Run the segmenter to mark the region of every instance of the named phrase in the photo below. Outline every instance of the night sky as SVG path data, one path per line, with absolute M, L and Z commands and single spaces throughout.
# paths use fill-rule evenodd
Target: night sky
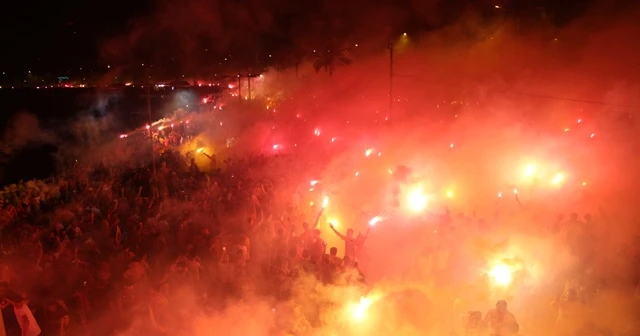
M 132 19 L 150 11 L 147 0 L 129 1 L 117 0 L 106 2 L 96 2 L 73 0 L 58 1 L 13 2 L 10 7 L 6 7 L 2 15 L 0 35 L 4 51 L 0 55 L 0 70 L 10 73 L 32 71 L 38 72 L 49 71 L 59 71 L 67 67 L 90 66 L 95 64 L 99 57 L 100 43 L 107 37 L 126 33 L 128 29 L 127 23 Z
M 164 0 L 152 2 L 148 0 L 128 1 L 119 0 L 99 3 L 72 0 L 59 2 L 16 2 L 2 14 L 0 34 L 4 52 L 0 53 L 0 70 L 7 76 L 21 75 L 29 71 L 41 74 L 55 75 L 70 69 L 90 68 L 96 71 L 105 70 L 107 65 L 126 67 L 143 62 L 152 63 L 178 73 L 211 64 L 235 53 L 236 67 L 247 67 L 257 63 L 264 65 L 268 54 L 286 63 L 291 55 L 302 54 L 328 43 L 356 42 L 373 46 L 384 45 L 389 36 L 403 32 L 416 32 L 434 30 L 457 20 L 468 9 L 491 16 L 540 17 L 542 12 L 556 25 L 562 25 L 578 16 L 587 9 L 591 1 L 577 0 L 550 1 L 468 0 L 445 1 L 435 0 L 382 0 L 373 2 L 362 0 L 345 2 L 332 0 L 302 2 L 291 0 L 212 0 L 190 0 L 179 2 Z M 495 11 L 496 4 L 505 10 L 501 12 Z M 329 41 L 328 36 L 341 41 Z

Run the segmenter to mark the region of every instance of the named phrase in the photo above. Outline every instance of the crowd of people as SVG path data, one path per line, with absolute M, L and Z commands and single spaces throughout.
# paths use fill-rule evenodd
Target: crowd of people
M 105 162 L 93 167 L 78 167 L 69 175 L 44 181 L 31 181 L 7 187 L 2 195 L 3 246 L 3 277 L 6 301 L 14 304 L 16 311 L 4 309 L 4 326 L 9 336 L 27 328 L 29 332 L 22 335 L 34 335 L 41 329 L 43 335 L 68 335 L 81 334 L 108 335 L 131 328 L 140 328 L 153 334 L 176 334 L 177 320 L 189 320 L 194 311 L 173 311 L 172 306 L 180 306 L 180 291 L 190 291 L 201 302 L 196 306 L 209 310 L 222 309 L 226 299 L 245 296 L 247 291 L 270 294 L 285 300 L 290 293 L 290 282 L 301 273 L 313 274 L 324 283 L 333 282 L 340 274 L 353 273 L 350 282 L 364 281 L 355 261 L 352 231 L 343 237 L 348 250 L 345 259 L 338 257 L 338 247 L 327 248 L 317 227 L 322 211 L 312 223 L 295 223 L 301 216 L 291 205 L 281 204 L 274 194 L 281 181 L 254 172 L 266 171 L 281 158 L 252 157 L 225 161 L 225 168 L 203 173 L 193 160 L 167 148 L 159 158 L 156 169 L 149 164 L 131 165 L 126 168 L 112 166 Z M 19 317 L 20 307 L 30 307 L 29 325 Z
M 361 264 L 367 261 L 364 246 L 369 233 L 355 235 L 352 229 L 342 232 L 332 225 L 328 226 L 345 244 L 329 248 L 321 235 L 318 224 L 325 208 L 319 208 L 316 216 L 307 222 L 303 212 L 290 201 L 296 189 L 286 174 L 269 174 L 289 165 L 290 157 L 257 155 L 218 162 L 211 154 L 211 165 L 204 173 L 193 158 L 194 151 L 186 156 L 170 148 L 178 137 L 174 135 L 154 164 L 130 161 L 129 166 L 115 165 L 105 161 L 91 166 L 80 163 L 63 176 L 41 181 L 31 181 L 5 187 L 0 199 L 2 230 L 2 307 L 13 306 L 2 310 L 1 335 L 111 335 L 133 330 L 154 335 L 188 334 L 188 322 L 201 313 L 223 310 L 228 303 L 252 295 L 262 295 L 285 301 L 291 296 L 294 281 L 301 276 L 311 276 L 323 284 L 342 284 L 366 287 Z M 558 311 L 557 328 L 566 336 L 588 323 L 588 314 L 574 313 L 594 305 L 596 295 L 606 287 L 637 291 L 638 274 L 632 265 L 612 263 L 600 257 L 597 250 L 610 247 L 605 239 L 608 228 L 606 216 L 602 213 L 596 222 L 591 215 L 572 214 L 568 219 L 560 218 L 552 225 L 544 226 L 546 235 L 556 235 L 578 261 L 563 279 L 568 280 L 551 306 Z M 518 334 L 514 315 L 507 311 L 505 301 L 499 301 L 495 309 L 480 319 L 475 311 L 469 314 L 464 325 L 466 334 L 475 335 L 479 330 L 490 331 L 499 336 Z M 492 228 L 484 220 L 461 215 L 453 219 L 447 211 L 439 221 L 443 239 L 452 242 L 471 232 L 470 227 L 489 232 Z M 324 323 L 318 314 L 305 314 L 305 325 L 273 325 L 274 330 L 303 335 Z M 609 328 L 593 326 L 579 335 L 614 335 Z M 452 246 L 441 243 L 425 249 L 427 255 L 435 257 Z M 453 256 L 446 266 L 433 267 L 432 272 L 444 274 L 456 263 Z M 628 256 L 638 256 L 637 245 L 625 249 Z

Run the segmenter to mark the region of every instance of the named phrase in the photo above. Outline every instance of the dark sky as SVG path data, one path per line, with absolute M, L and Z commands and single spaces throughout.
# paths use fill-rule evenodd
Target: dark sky
M 143 14 L 148 11 L 148 0 L 129 1 L 113 0 L 106 2 L 99 2 L 72 0 L 58 1 L 41 1 L 16 1 L 5 7 L 0 22 L 0 39 L 3 51 L 0 55 L 0 70 L 8 73 L 23 72 L 30 70 L 39 72 L 57 70 L 70 66 L 89 65 L 96 62 L 99 43 L 107 36 L 125 33 L 129 19 Z
M 392 35 L 402 31 L 429 30 L 455 20 L 464 8 L 472 7 L 477 10 L 493 12 L 495 3 L 504 8 L 513 7 L 507 13 L 514 13 L 518 7 L 537 15 L 538 7 L 544 7 L 558 22 L 565 21 L 583 11 L 590 0 L 354 0 L 311 0 L 304 2 L 297 0 L 149 0 L 93 2 L 84 0 L 48 1 L 40 0 L 36 2 L 15 2 L 4 8 L 0 25 L 0 40 L 3 51 L 0 55 L 0 75 L 21 76 L 29 71 L 56 76 L 68 69 L 76 72 L 81 68 L 105 67 L 105 62 L 136 64 L 146 59 L 148 63 L 167 64 L 174 61 L 188 64 L 210 63 L 213 58 L 211 51 L 224 58 L 230 50 L 256 58 L 258 54 L 275 54 L 274 45 L 289 46 L 307 42 L 315 48 L 327 36 L 335 35 L 335 31 L 347 31 L 344 35 L 361 41 L 372 35 Z

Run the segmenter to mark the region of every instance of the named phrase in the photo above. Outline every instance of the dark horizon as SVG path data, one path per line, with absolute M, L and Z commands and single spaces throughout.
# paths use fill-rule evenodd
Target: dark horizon
M 419 4 L 411 1 L 383 1 L 372 5 L 365 2 L 352 2 L 338 6 L 317 2 L 301 5 L 292 0 L 258 4 L 245 0 L 228 3 L 191 0 L 176 6 L 165 0 L 151 4 L 145 1 L 131 3 L 118 0 L 101 7 L 78 1 L 39 4 L 36 8 L 20 2 L 0 25 L 0 41 L 9 48 L 0 57 L 0 82 L 6 86 L 31 74 L 44 77 L 70 76 L 76 79 L 130 71 L 145 63 L 150 64 L 175 77 L 185 74 L 190 77 L 201 67 L 210 72 L 228 72 L 247 71 L 273 66 L 290 66 L 313 49 L 357 41 L 365 54 L 383 49 L 389 37 L 406 32 L 417 35 L 465 20 L 465 13 L 476 12 L 488 20 L 518 20 L 522 30 L 533 29 L 544 19 L 557 28 L 574 21 L 594 6 L 594 1 L 567 0 L 563 1 L 540 0 L 533 3 L 521 1 L 456 1 L 450 2 L 430 1 Z M 606 6 L 608 11 L 619 12 L 633 2 L 621 0 Z M 368 19 L 376 16 L 375 23 Z

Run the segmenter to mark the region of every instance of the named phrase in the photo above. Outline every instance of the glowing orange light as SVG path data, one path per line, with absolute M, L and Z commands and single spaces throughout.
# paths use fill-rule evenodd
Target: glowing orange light
M 565 128 L 564 131 L 565 132 L 567 132 L 571 130 L 569 128 Z
M 150 125 L 146 125 L 146 129 L 149 130 L 150 129 Z
M 449 198 L 453 198 L 454 194 L 452 190 L 448 190 L 446 193 L 446 196 Z
M 386 171 L 390 174 L 393 174 L 393 171 L 390 169 L 389 169 Z
M 312 202 L 309 202 L 309 205 L 312 206 L 314 205 L 314 202 L 310 201 Z
M 524 175 L 527 177 L 531 177 L 535 175 L 537 168 L 537 167 L 535 164 L 531 163 L 529 164 L 527 164 L 524 169 Z
M 127 138 L 127 135 L 126 134 L 122 134 L 118 137 L 122 138 L 120 139 Z
M 358 175 L 359 177 L 359 171 L 356 171 L 354 175 L 357 177 Z
M 163 126 L 159 126 L 158 129 L 158 131 L 160 131 L 165 128 Z
M 328 205 L 329 201 L 329 197 L 327 196 L 325 196 L 322 203 L 322 208 L 326 208 Z
M 518 191 L 515 187 L 513 190 L 513 193 L 517 195 L 518 193 Z
M 409 193 L 407 199 L 409 208 L 416 212 L 421 212 L 426 208 L 427 204 L 427 196 L 423 192 L 421 187 L 416 187 Z
M 197 149 L 197 153 L 201 153 L 204 149 L 204 147 L 201 147 Z
M 332 137 L 331 140 L 332 143 L 335 142 L 336 138 L 334 137 Z
M 367 157 L 371 155 L 373 151 L 373 149 L 371 148 L 367 149 L 365 152 L 365 156 Z
M 586 186 L 587 184 L 587 183 L 583 181 L 582 184 L 582 186 Z
M 502 197 L 502 193 L 500 191 L 498 194 L 498 198 L 501 198 Z
M 316 180 L 312 180 L 311 182 L 310 180 L 310 185 L 313 186 L 314 186 L 318 183 L 320 182 Z
M 369 221 L 369 225 L 371 226 L 374 226 L 381 221 L 382 221 L 382 217 L 378 216 L 377 216 L 373 218 Z
M 564 182 L 565 178 L 565 176 L 562 172 L 558 172 L 553 178 L 551 182 L 552 184 L 557 185 L 558 185 Z
M 509 266 L 502 264 L 498 264 L 492 268 L 488 274 L 496 285 L 502 286 L 506 286 L 510 284 L 512 280 L 512 272 Z
M 454 148 L 454 144 L 452 142 L 450 145 L 450 148 Z
M 369 299 L 365 297 L 361 297 L 359 302 L 355 307 L 352 313 L 353 317 L 356 321 L 360 321 L 364 319 L 366 317 L 366 313 L 369 308 L 372 304 L 373 302 Z

